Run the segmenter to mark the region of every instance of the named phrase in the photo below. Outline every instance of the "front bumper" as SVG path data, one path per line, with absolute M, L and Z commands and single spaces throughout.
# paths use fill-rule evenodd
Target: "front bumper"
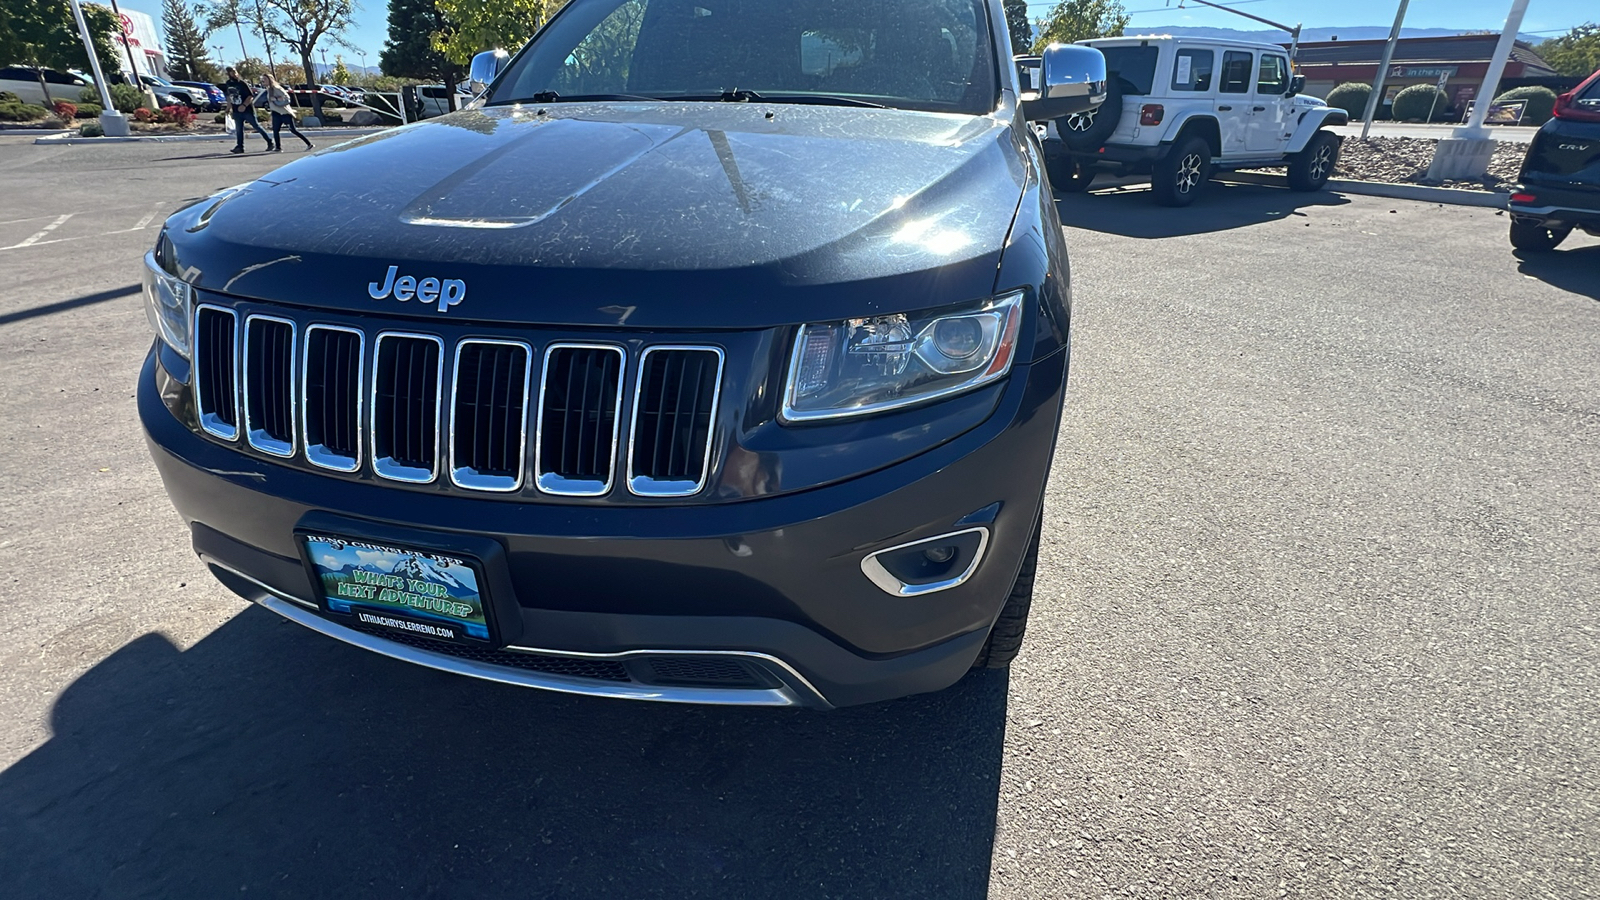
M 1014 370 L 991 416 L 973 429 L 925 452 L 845 482 L 764 499 L 715 504 L 632 507 L 521 503 L 449 494 L 425 494 L 321 475 L 248 455 L 193 431 L 168 408 L 186 395 L 153 352 L 140 377 L 139 408 L 154 460 L 173 502 L 191 529 L 195 550 L 224 584 L 241 596 L 341 640 L 414 663 L 481 678 L 575 693 L 672 701 L 828 707 L 856 704 L 944 688 L 966 673 L 1009 593 L 1036 520 L 1058 423 L 1068 355 L 1063 351 Z M 364 633 L 343 617 L 321 613 L 293 533 L 310 521 L 319 528 L 426 547 L 449 535 L 493 544 L 503 600 L 513 612 L 502 620 L 503 649 L 469 655 L 419 639 L 405 643 Z M 979 526 L 988 529 L 987 551 L 969 580 L 946 591 L 918 596 L 892 596 L 865 577 L 861 560 L 885 548 Z M 658 660 L 714 655 L 739 664 L 754 680 L 740 687 L 652 680 L 644 666 Z M 612 676 L 590 677 L 603 662 Z

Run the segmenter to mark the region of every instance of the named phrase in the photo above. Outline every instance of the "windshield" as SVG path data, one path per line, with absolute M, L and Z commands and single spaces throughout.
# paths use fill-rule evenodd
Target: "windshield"
M 511 65 L 492 91 L 491 104 L 589 98 L 634 99 L 734 99 L 874 105 L 986 114 L 996 105 L 998 84 L 984 0 L 573 0 Z
M 1107 73 L 1123 79 L 1123 90 L 1125 94 L 1148 95 L 1152 89 L 1159 49 L 1153 46 L 1099 46 L 1098 48 L 1105 57 Z

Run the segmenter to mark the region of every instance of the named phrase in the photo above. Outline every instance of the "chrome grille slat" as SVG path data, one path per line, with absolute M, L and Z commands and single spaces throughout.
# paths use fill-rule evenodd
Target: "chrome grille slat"
M 199 304 L 195 312 L 193 379 L 197 415 L 201 428 L 207 433 L 226 441 L 236 440 L 239 434 L 237 375 L 237 314 L 232 310 L 208 304 Z
M 379 478 L 418 484 L 435 483 L 445 472 L 456 489 L 510 493 L 526 490 L 559 496 L 594 497 L 611 493 L 620 475 L 630 493 L 645 498 L 689 496 L 706 489 L 715 447 L 725 353 L 720 347 L 702 344 L 645 346 L 630 368 L 630 354 L 622 345 L 593 342 L 555 342 L 541 349 L 522 341 L 472 336 L 448 343 L 439 335 L 398 331 L 376 332 L 369 355 L 366 332 L 354 326 L 299 322 L 275 315 L 199 302 L 195 308 L 192 392 L 201 428 L 215 439 L 244 442 L 255 451 L 286 458 L 302 451 L 305 462 L 330 471 L 355 473 L 368 461 Z M 632 406 L 622 402 L 632 377 Z M 445 352 L 454 354 L 447 374 Z
M 439 464 L 439 423 L 443 384 L 443 340 L 436 336 L 401 332 L 382 332 L 375 341 L 371 425 L 372 463 L 376 474 L 387 479 L 415 483 L 429 483 L 437 479 Z
M 361 414 L 363 405 L 364 357 L 365 336 L 356 329 L 327 325 L 310 325 L 305 332 L 302 373 L 302 431 L 306 458 L 312 464 L 335 471 L 352 472 L 359 468 L 362 456 Z
M 295 382 L 294 370 L 296 325 L 291 320 L 256 313 L 246 317 L 242 374 L 246 440 L 252 447 L 275 456 L 290 457 L 294 455 L 296 435 Z
M 724 354 L 719 348 L 703 346 L 655 346 L 647 348 L 640 357 L 636 380 L 633 418 L 629 431 L 627 482 L 630 492 L 642 496 L 688 496 L 703 490 L 709 475 L 715 417 L 719 401 Z
M 530 345 L 520 342 L 468 338 L 456 346 L 452 388 L 450 438 L 451 459 L 450 472 L 452 482 L 463 488 L 505 492 L 518 490 L 523 484 L 527 439 L 526 418 L 533 350 Z M 467 406 L 471 421 L 463 420 L 462 407 Z
M 615 473 L 623 391 L 625 350 L 612 344 L 556 343 L 544 349 L 535 443 L 535 481 L 539 490 L 558 496 L 601 496 L 611 491 Z M 559 389 L 552 391 L 552 380 L 560 381 Z

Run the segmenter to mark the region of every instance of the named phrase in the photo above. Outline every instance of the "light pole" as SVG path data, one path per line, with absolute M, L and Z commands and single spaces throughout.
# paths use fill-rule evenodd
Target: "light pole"
M 105 136 L 124 137 L 130 133 L 126 117 L 115 109 L 111 96 L 96 53 L 93 41 L 78 0 L 70 0 L 72 9 L 80 35 L 85 47 L 98 90 L 102 100 L 102 112 L 99 118 Z
M 1528 0 L 1513 0 L 1512 4 L 1474 105 L 1473 114 L 1465 126 L 1454 131 L 1451 138 L 1439 141 L 1426 177 L 1430 181 L 1449 179 L 1467 179 L 1481 177 L 1485 172 L 1493 152 L 1494 142 L 1483 125 L 1512 49 L 1528 5 Z

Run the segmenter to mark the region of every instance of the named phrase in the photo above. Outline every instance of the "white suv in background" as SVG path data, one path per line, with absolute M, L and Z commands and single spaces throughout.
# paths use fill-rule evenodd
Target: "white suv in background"
M 1103 53 L 1109 78 L 1107 101 L 1095 111 L 1056 120 L 1045 151 L 1052 182 L 1058 190 L 1085 191 L 1097 172 L 1151 174 L 1154 199 L 1163 206 L 1188 206 L 1214 171 L 1287 166 L 1290 188 L 1303 191 L 1320 190 L 1334 170 L 1342 138 L 1324 127 L 1348 123 L 1347 112 L 1327 106 L 1321 99 L 1299 95 L 1305 76 L 1291 74 L 1289 53 L 1281 45 L 1214 39 L 1164 36 L 1135 36 L 1079 41 Z

